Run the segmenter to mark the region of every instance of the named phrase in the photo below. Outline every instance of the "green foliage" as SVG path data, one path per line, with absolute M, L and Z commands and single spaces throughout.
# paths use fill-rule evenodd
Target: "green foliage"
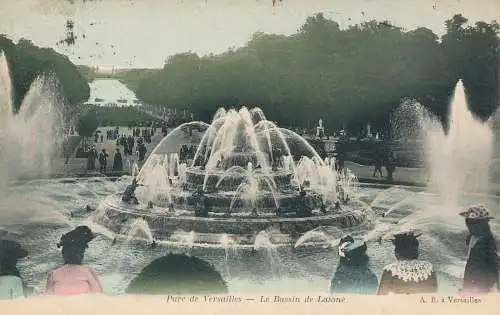
M 38 76 L 44 74 L 55 74 L 59 80 L 60 92 L 69 108 L 67 112 L 73 113 L 75 109 L 89 98 L 90 90 L 87 82 L 77 69 L 75 65 L 65 56 L 54 51 L 53 49 L 36 47 L 30 40 L 22 39 L 16 44 L 4 35 L 0 35 L 0 50 L 3 50 L 9 62 L 11 74 L 13 79 L 13 103 L 16 111 L 18 110 L 25 95 L 34 79 Z
M 119 72 L 114 75 L 114 78 L 118 79 L 130 89 L 134 91 L 137 90 L 139 84 L 143 79 L 156 73 L 160 71 L 159 69 L 131 69 L 131 70 Z
M 86 80 L 88 82 L 92 82 L 96 77 L 97 79 L 98 75 L 95 70 L 91 67 L 84 65 L 77 65 L 76 67 L 81 74 Z
M 480 22 L 473 26 L 464 26 L 465 19 L 459 15 L 445 22 L 448 30 L 441 40 L 430 30 L 424 27 L 406 31 L 387 22 L 369 21 L 340 30 L 338 23 L 325 18 L 321 13 L 308 18 L 296 34 L 290 36 L 256 33 L 245 47 L 220 54 L 200 57 L 192 53 L 179 54 L 169 58 L 162 70 L 144 76 L 136 86 L 130 85 L 141 100 L 147 103 L 178 108 L 187 108 L 194 113 L 198 119 L 208 121 L 219 106 L 236 107 L 242 105 L 259 105 L 269 118 L 283 125 L 309 125 L 322 117 L 329 128 L 351 127 L 354 131 L 370 121 L 374 129 L 380 130 L 386 126 L 391 113 L 399 105 L 402 98 L 413 97 L 442 117 L 446 114 L 449 97 L 458 78 L 462 78 L 470 97 L 472 110 L 482 117 L 488 117 L 498 104 L 498 24 Z
M 95 110 L 93 109 L 87 111 L 80 114 L 76 127 L 76 130 L 80 136 L 85 137 L 91 137 L 97 129 L 99 125 L 99 119 L 97 114 Z
M 141 111 L 135 107 L 118 107 L 96 106 L 95 110 L 102 126 L 128 126 L 147 125 L 149 126 L 151 122 L 158 119 L 153 117 L 148 114 Z

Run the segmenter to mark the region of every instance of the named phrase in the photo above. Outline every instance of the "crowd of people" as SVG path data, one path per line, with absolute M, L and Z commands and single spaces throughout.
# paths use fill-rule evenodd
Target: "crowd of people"
M 373 173 L 373 177 L 376 177 L 378 173 L 382 179 L 384 176 L 382 171 L 382 167 L 386 166 L 385 167 L 387 174 L 386 178 L 389 182 L 393 180 L 393 174 L 396 170 L 395 161 L 395 157 L 393 152 L 387 148 L 379 147 L 375 152 L 373 162 L 374 168 Z
M 380 295 L 395 294 L 430 294 L 438 292 L 438 278 L 433 264 L 428 261 L 419 259 L 419 234 L 412 232 L 407 232 L 394 235 L 392 239 L 396 261 L 385 266 L 379 279 L 370 269 L 366 243 L 348 236 L 341 239 L 338 251 L 340 257 L 338 266 L 331 281 L 330 292 L 339 293 L 376 294 Z M 464 217 L 469 234 L 465 242 L 467 249 L 466 263 L 460 295 L 468 297 L 481 295 L 500 290 L 499 267 L 499 261 L 496 242 L 490 228 L 489 222 L 492 218 L 485 206 L 480 205 L 471 207 L 459 215 Z
M 132 133 L 130 135 L 120 134 L 118 128 L 106 130 L 106 139 L 116 141 L 117 147 L 113 156 L 112 172 L 117 173 L 123 172 L 124 162 L 124 157 L 137 155 L 139 164 L 140 163 L 144 162 L 147 152 L 146 143 L 151 143 L 151 138 L 155 133 L 157 128 L 130 128 Z M 99 164 L 99 172 L 106 174 L 107 170 L 109 154 L 104 147 L 99 153 L 94 143 L 87 153 L 87 170 L 92 171 L 96 171 L 97 169 L 96 160 Z M 103 141 L 103 134 L 95 132 L 95 143 L 99 143 L 99 136 L 102 143 Z
M 419 235 L 411 231 L 394 235 L 391 240 L 394 246 L 395 261 L 384 267 L 380 279 L 370 270 L 366 242 L 355 239 L 349 235 L 342 238 L 338 247 L 339 263 L 332 277 L 330 288 L 330 293 L 381 294 L 416 294 L 437 293 L 439 280 L 433 264 L 428 261 L 419 259 Z M 181 254 L 169 254 L 151 262 L 130 282 L 125 291 L 129 294 L 211 294 L 228 292 L 227 284 L 213 266 L 198 258 Z M 465 242 L 468 249 L 462 287 L 459 293 L 463 296 L 477 296 L 499 290 L 499 273 L 497 247 L 489 225 L 492 218 L 484 206 L 479 205 L 471 207 L 459 215 L 464 216 L 469 235 Z M 85 252 L 95 235 L 88 226 L 80 226 L 62 236 L 57 246 L 62 249 L 62 265 L 47 275 L 45 293 L 52 295 L 74 295 L 92 293 L 103 293 L 103 288 L 98 276 L 92 267 L 83 264 Z M 22 298 L 30 294 L 17 267 L 18 260 L 28 257 L 28 253 L 19 243 L 9 240 L 0 240 L 0 299 Z

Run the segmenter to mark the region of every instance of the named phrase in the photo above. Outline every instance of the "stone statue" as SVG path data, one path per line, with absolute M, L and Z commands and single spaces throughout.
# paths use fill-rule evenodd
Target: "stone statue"
M 323 138 L 325 134 L 323 124 L 323 120 L 321 119 L 319 119 L 318 123 L 318 127 L 316 129 L 316 137 L 321 138 Z
M 128 185 L 125 190 L 122 197 L 122 201 L 128 203 L 133 204 L 137 204 L 139 203 L 135 195 L 135 191 L 138 186 L 140 186 L 136 177 L 134 177 L 132 182 L 131 185 Z

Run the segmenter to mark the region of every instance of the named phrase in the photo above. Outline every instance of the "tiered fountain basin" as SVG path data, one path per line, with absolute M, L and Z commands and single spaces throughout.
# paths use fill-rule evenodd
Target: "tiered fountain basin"
M 261 110 L 257 108 L 249 110 L 244 107 L 238 110 L 232 109 L 228 111 L 221 109 L 216 113 L 211 125 L 200 122 L 193 122 L 182 125 L 172 131 L 161 141 L 138 173 L 134 174 L 139 185 L 137 198 L 138 204 L 123 203 L 121 194 L 109 196 L 100 205 L 96 221 L 115 233 L 128 235 L 130 227 L 139 221 L 142 229 L 150 230 L 157 239 L 167 239 L 180 230 L 191 232 L 197 235 L 213 235 L 207 237 L 219 244 L 221 235 L 230 235 L 233 240 L 240 240 L 245 243 L 253 243 L 257 234 L 263 231 L 274 230 L 273 234 L 283 235 L 279 242 L 300 237 L 304 233 L 320 226 L 335 226 L 347 228 L 362 224 L 370 208 L 355 199 L 356 178 L 348 171 L 336 173 L 333 159 L 322 159 L 310 144 L 302 137 L 289 130 L 280 128 L 266 119 Z M 186 157 L 181 149 L 183 141 L 192 144 L 192 139 L 186 139 L 183 128 L 191 128 L 194 124 L 206 128 L 193 156 Z M 129 187 L 125 200 L 130 200 L 135 184 Z M 293 152 L 288 144 L 292 144 Z
M 223 177 L 227 170 L 221 169 L 205 170 L 198 166 L 186 168 L 187 189 L 191 189 L 204 186 L 206 191 L 230 191 L 239 186 L 243 182 L 244 182 L 247 176 L 241 173 L 232 173 L 231 176 Z M 289 188 L 293 174 L 293 172 L 285 169 L 277 169 L 266 173 L 266 177 L 267 177 L 273 180 L 277 187 L 284 189 Z
M 278 216 L 274 213 L 254 215 L 252 213 L 244 212 L 232 213 L 229 217 L 225 213 L 214 211 L 209 213 L 208 217 L 199 217 L 193 216 L 193 210 L 188 208 L 175 210 L 175 212 L 171 212 L 165 207 L 157 207 L 149 208 L 143 204 L 133 205 L 121 202 L 121 193 L 106 197 L 100 204 L 97 222 L 117 234 L 126 235 L 132 223 L 140 218 L 145 221 L 155 238 L 159 240 L 168 240 L 177 230 L 193 231 L 203 243 L 220 243 L 220 236 L 226 234 L 237 243 L 242 245 L 254 243 L 256 235 L 261 231 L 272 230 L 279 233 L 272 233 L 276 239 L 272 243 L 287 243 L 296 240 L 301 234 L 321 226 L 333 226 L 341 228 L 350 228 L 363 223 L 367 217 L 366 205 L 361 202 L 353 202 L 339 210 L 328 209 L 326 213 L 322 213 L 319 209 L 314 209 L 312 215 L 307 217 L 298 217 L 291 215 Z

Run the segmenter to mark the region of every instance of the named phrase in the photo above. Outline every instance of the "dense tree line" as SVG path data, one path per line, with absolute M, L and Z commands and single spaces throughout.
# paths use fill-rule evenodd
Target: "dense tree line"
M 241 105 L 257 105 L 263 108 L 269 119 L 277 121 L 283 125 L 312 126 L 321 116 L 329 129 L 344 127 L 356 130 L 370 121 L 374 129 L 382 130 L 386 126 L 391 113 L 400 103 L 403 98 L 411 97 L 418 100 L 441 117 L 446 116 L 449 98 L 458 79 L 462 78 L 468 92 L 472 110 L 481 117 L 488 117 L 498 104 L 499 25 L 495 22 L 489 23 L 479 22 L 472 26 L 467 26 L 467 19 L 460 14 L 446 21 L 446 34 L 440 38 L 430 30 L 422 27 L 408 32 L 387 22 L 370 21 L 340 29 L 337 23 L 318 14 L 308 18 L 296 34 L 290 36 L 256 33 L 245 47 L 228 51 L 222 54 L 200 57 L 193 53 L 184 53 L 170 57 L 162 70 L 142 77 L 136 88 L 137 96 L 146 103 L 179 108 L 186 108 L 195 113 L 197 119 L 210 120 L 218 106 L 237 107 Z
M 101 126 L 137 126 L 139 125 L 150 126 L 153 121 L 158 121 L 158 119 L 143 111 L 134 106 L 121 107 L 96 106 L 94 110 L 95 110 Z
M 72 118 L 80 112 L 80 105 L 86 101 L 89 97 L 90 91 L 88 83 L 72 62 L 64 55 L 58 53 L 50 48 L 42 48 L 38 47 L 28 40 L 24 39 L 19 40 L 17 44 L 4 35 L 0 35 L 0 49 L 5 53 L 9 63 L 13 84 L 13 99 L 14 109 L 17 111 L 21 105 L 23 99 L 31 84 L 39 75 L 48 74 L 54 74 L 58 80 L 59 96 L 63 97 L 63 104 L 68 105 L 64 108 L 67 118 Z

